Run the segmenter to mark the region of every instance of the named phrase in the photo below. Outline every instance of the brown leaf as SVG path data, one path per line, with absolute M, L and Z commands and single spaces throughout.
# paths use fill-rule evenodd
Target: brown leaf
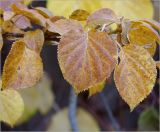
M 156 70 L 156 65 L 154 61 L 148 52 L 143 48 L 142 47 L 130 44 L 128 45 L 123 47 L 120 53 L 120 64 L 116 66 L 114 73 L 114 77 L 116 86 L 120 95 L 124 100 L 130 107 L 131 111 L 142 101 L 150 94 L 152 90 L 156 80 L 157 71 Z
M 35 23 L 40 25 L 44 27 L 46 26 L 46 19 L 40 14 L 35 10 L 31 9 L 25 8 L 22 6 L 18 6 L 14 4 L 12 5 L 12 9 L 14 13 L 22 15 L 28 18 Z
M 118 19 L 116 15 L 111 9 L 107 8 L 104 8 L 96 11 L 88 17 L 87 22 L 88 25 L 100 25 L 98 24 L 102 25 L 105 24 L 109 24 L 117 21 Z
M 95 32 L 89 31 L 91 32 L 86 33 L 83 31 L 72 30 L 67 33 L 63 35 L 58 46 L 58 58 L 60 66 L 61 69 L 64 77 L 75 89 L 78 93 L 84 90 L 86 90 L 93 86 L 94 86 L 110 77 L 110 75 L 114 68 L 117 61 L 117 49 L 116 45 L 112 42 L 109 36 L 104 32 Z
M 20 29 L 25 29 L 29 27 L 32 27 L 31 24 L 30 20 L 26 17 L 22 15 L 17 15 L 12 18 L 12 23 L 13 21 L 14 25 Z
M 41 7 L 37 7 L 33 9 L 37 10 L 42 16 L 44 16 L 45 18 L 49 18 L 53 17 L 52 11 L 51 13 L 47 8 Z
M 43 73 L 43 66 L 42 61 L 40 57 L 36 52 L 31 50 L 27 48 L 25 43 L 22 41 L 16 41 L 13 45 L 10 52 L 5 61 L 2 77 L 2 89 L 13 88 L 13 89 L 26 88 L 34 86 L 39 80 L 41 77 Z
M 48 31 L 53 32 L 60 33 L 58 34 L 62 35 L 70 31 L 71 30 L 82 30 L 83 29 L 81 24 L 79 23 L 77 22 L 79 21 L 73 20 L 61 19 L 59 20 L 54 23 L 49 20 L 47 20 L 48 28 L 47 26 Z
M 72 19 L 80 21 L 84 21 L 87 20 L 87 19 L 90 14 L 90 13 L 85 10 L 80 9 L 76 9 L 78 10 L 73 11 L 69 18 Z
M 37 52 L 39 54 L 41 52 L 43 44 L 44 44 L 44 33 L 42 32 L 43 31 L 38 29 L 34 31 L 29 31 L 24 34 L 24 41 L 29 49 L 30 49 Z

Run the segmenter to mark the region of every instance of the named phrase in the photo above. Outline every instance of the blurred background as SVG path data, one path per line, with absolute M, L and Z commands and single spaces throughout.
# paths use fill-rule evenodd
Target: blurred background
M 117 91 L 113 79 L 113 74 L 110 79 L 107 80 L 107 84 L 102 92 L 94 95 L 88 98 L 88 91 L 84 92 L 78 95 L 77 114 L 77 118 L 79 130 L 90 131 L 135 131 L 139 130 L 148 131 L 159 131 L 159 85 L 160 81 L 158 78 L 151 94 L 140 104 L 131 113 L 127 104 L 122 100 Z M 5 124 L 1 122 L 1 127 L 2 131 L 70 131 L 70 121 L 68 118 L 68 108 L 70 101 L 70 95 L 71 87 L 64 79 L 58 64 L 57 55 L 57 46 L 45 45 L 41 54 L 43 60 L 44 68 L 45 73 L 43 78 L 39 84 L 33 88 L 22 90 L 19 91 L 24 99 L 25 105 L 25 110 L 23 115 L 17 123 L 17 125 L 12 128 Z M 30 8 L 35 7 L 46 7 L 53 12 L 54 15 L 62 15 L 66 17 L 73 11 L 76 9 L 84 9 L 90 12 L 93 12 L 99 8 L 108 7 L 114 10 L 118 15 L 123 16 L 130 19 L 149 18 L 159 21 L 159 10 L 160 0 L 154 0 L 153 1 L 147 0 L 47 0 L 35 0 L 31 1 L 25 0 Z M 11 46 L 4 45 L 1 55 L 2 62 L 2 66 Z M 157 50 L 154 56 L 154 60 L 159 60 L 159 48 L 157 44 Z

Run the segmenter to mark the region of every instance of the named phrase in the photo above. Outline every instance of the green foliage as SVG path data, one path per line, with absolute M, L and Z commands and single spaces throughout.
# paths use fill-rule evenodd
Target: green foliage
M 155 108 L 154 107 L 150 107 L 146 109 L 141 113 L 141 114 L 138 121 L 138 130 L 143 131 L 158 131 L 159 129 L 159 115 Z

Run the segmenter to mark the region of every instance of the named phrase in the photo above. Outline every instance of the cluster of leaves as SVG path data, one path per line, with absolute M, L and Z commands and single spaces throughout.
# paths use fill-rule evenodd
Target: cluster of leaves
M 132 111 L 152 90 L 157 76 L 156 63 L 152 57 L 155 54 L 156 44 L 160 39 L 158 32 L 160 29 L 160 24 L 152 20 L 144 19 L 134 20 L 129 20 L 122 17 L 118 17 L 111 9 L 105 8 L 98 10 L 91 14 L 85 10 L 79 9 L 74 11 L 68 19 L 59 16 L 55 16 L 45 8 L 39 7 L 33 9 L 29 9 L 24 5 L 22 0 L 13 0 L 11 1 L 3 1 L 1 2 L 0 35 L 0 45 L 1 49 L 3 45 L 3 37 L 14 40 L 16 40 L 12 45 L 12 47 L 5 61 L 2 76 L 2 90 L 0 93 L 0 113 L 5 113 L 0 115 L 0 120 L 4 121 L 12 125 L 17 121 L 23 111 L 23 101 L 15 89 L 19 89 L 31 87 L 38 83 L 43 74 L 43 64 L 40 55 L 43 46 L 49 37 L 53 38 L 53 36 L 60 37 L 60 41 L 58 43 L 51 39 L 50 38 L 50 43 L 58 45 L 58 59 L 60 67 L 64 77 L 74 88 L 76 93 L 81 92 L 85 90 L 89 90 L 90 96 L 101 91 L 105 85 L 106 81 L 114 70 L 114 78 L 117 89 L 120 95 L 129 106 Z M 39 25 L 40 29 L 35 29 L 33 25 Z M 14 116 L 8 116 L 15 112 Z M 11 101 L 10 99 L 14 97 Z

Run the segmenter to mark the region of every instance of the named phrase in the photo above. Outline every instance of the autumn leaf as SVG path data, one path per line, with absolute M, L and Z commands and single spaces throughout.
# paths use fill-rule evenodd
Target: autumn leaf
M 76 92 L 78 93 L 84 90 L 86 90 L 93 86 L 97 85 L 97 84 L 102 82 L 107 79 L 106 78 L 110 77 L 110 75 L 114 68 L 117 60 L 117 48 L 108 35 L 104 32 L 95 32 L 91 31 L 87 33 L 87 32 L 82 31 L 72 30 L 67 33 L 63 35 L 58 46 L 58 56 L 59 64 L 63 74 L 64 78 L 74 87 Z
M 109 24 L 115 22 L 119 21 L 118 20 L 117 16 L 116 15 L 111 9 L 107 8 L 104 8 L 96 11 L 88 17 L 87 22 L 88 25 L 98 25 Z
M 160 23 L 157 22 L 153 20 L 149 19 L 141 19 L 140 21 L 146 22 L 147 23 L 151 25 L 154 29 L 159 30 L 160 30 Z
M 102 91 L 104 89 L 106 82 L 107 81 L 104 81 L 90 88 L 89 89 L 89 96 L 91 96 L 97 93 Z
M 53 17 L 52 11 L 51 13 L 47 8 L 41 7 L 37 7 L 33 9 L 37 10 L 42 16 L 44 16 L 45 18 L 49 18 Z
M 24 34 L 24 41 L 28 48 L 32 50 L 37 52 L 39 54 L 41 52 L 44 42 L 44 34 L 42 30 L 38 29 L 34 31 L 29 31 Z
M 17 15 L 13 17 L 12 20 L 12 21 L 17 28 L 21 29 L 25 29 L 30 27 L 31 28 L 32 27 L 31 24 L 30 20 L 26 17 L 22 15 Z
M 12 126 L 15 124 L 22 114 L 23 112 L 24 106 L 23 101 L 21 97 L 17 91 L 13 90 L 3 90 L 5 91 L 0 91 L 0 114 L 1 112 L 0 117 L 0 121 L 3 121 L 7 123 Z
M 70 31 L 71 30 L 75 30 L 73 29 L 79 30 L 83 30 L 83 28 L 81 24 L 79 23 L 77 23 L 79 22 L 75 20 L 61 19 L 55 22 L 54 23 L 49 20 L 47 21 L 48 27 L 47 26 L 48 31 L 56 33 L 60 33 L 58 34 L 62 35 Z
M 87 19 L 90 14 L 90 13 L 85 10 L 80 9 L 76 9 L 78 10 L 73 11 L 71 15 L 70 14 L 69 18 L 72 19 L 80 21 L 84 21 L 87 20 Z
M 156 69 L 156 65 L 154 61 L 148 52 L 143 48 L 142 47 L 130 44 L 128 45 L 123 47 L 120 53 L 120 61 L 119 65 L 116 66 L 114 73 L 114 77 L 116 86 L 120 95 L 124 100 L 130 107 L 131 111 L 142 101 L 150 94 L 152 90 L 155 83 L 157 73 Z
M 10 52 L 5 61 L 4 68 L 3 66 L 2 83 L 2 89 L 6 89 L 11 88 L 13 89 L 26 88 L 34 86 L 39 80 L 42 76 L 43 72 L 43 66 L 42 61 L 40 57 L 36 52 L 29 49 L 28 49 L 23 41 L 16 41 L 13 45 Z
M 31 21 L 44 27 L 46 26 L 46 19 L 40 14 L 35 10 L 26 8 L 20 5 L 18 6 L 14 4 L 13 3 L 12 8 L 13 12 L 19 15 L 22 15 L 30 19 Z
M 133 23 L 132 21 L 130 28 L 128 32 L 128 38 L 131 44 L 142 46 L 149 51 L 149 53 L 153 56 L 155 52 L 156 48 L 156 40 L 157 42 L 160 38 L 158 34 L 150 25 L 143 23 L 139 21 L 134 21 Z
M 132 19 L 149 18 L 153 18 L 154 12 L 154 10 L 153 5 L 151 0 L 124 0 L 123 2 L 120 0 L 100 0 L 101 4 L 103 8 L 109 8 L 113 10 L 113 11 L 117 13 L 116 14 L 120 16 L 124 16 L 125 18 Z

